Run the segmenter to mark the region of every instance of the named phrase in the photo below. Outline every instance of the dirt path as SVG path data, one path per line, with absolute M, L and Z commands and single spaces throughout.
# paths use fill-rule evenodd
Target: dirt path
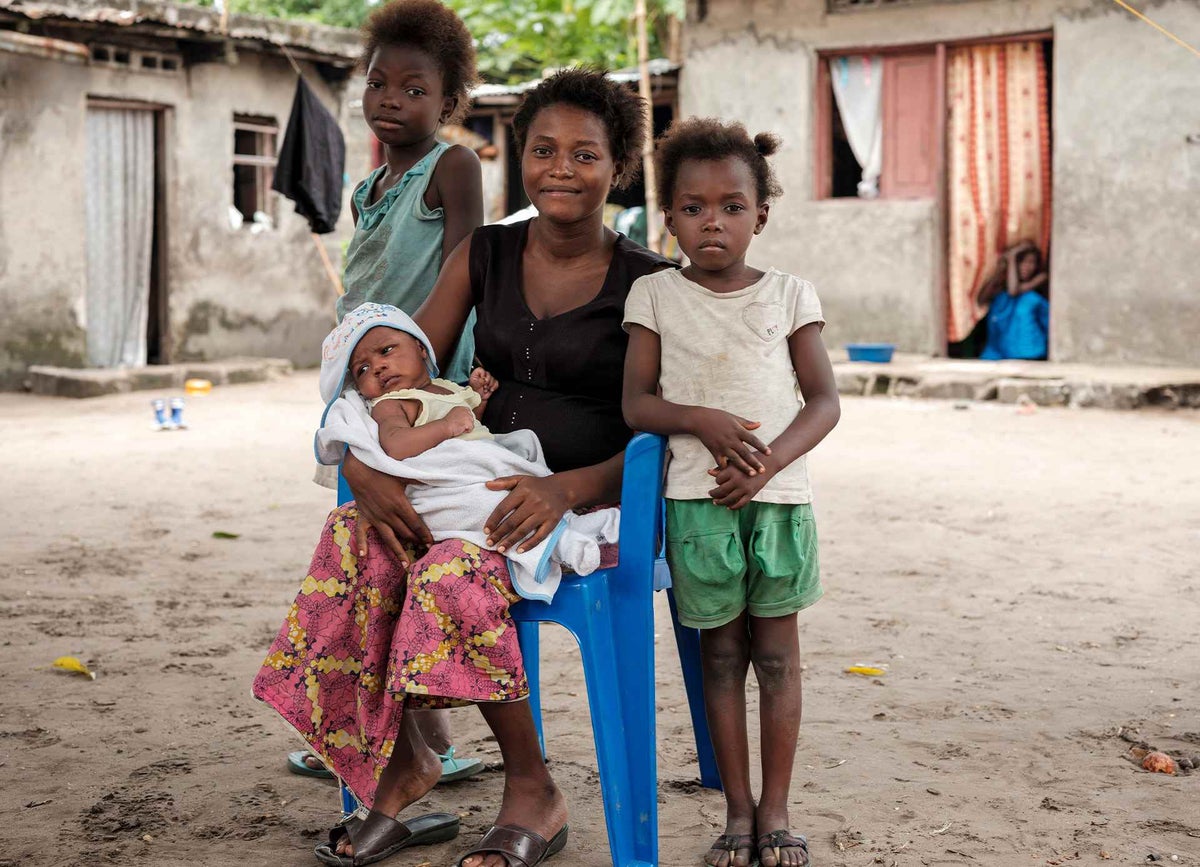
M 1002 407 L 847 399 L 842 425 L 813 458 L 827 595 L 801 622 L 807 670 L 805 716 L 793 790 L 795 827 L 809 834 L 816 864 L 975 864 L 1144 863 L 1148 855 L 1200 864 L 1200 777 L 1150 775 L 1125 762 L 1118 727 L 1132 725 L 1161 746 L 1200 754 L 1200 415 L 1046 410 L 1026 417 Z M 273 384 L 223 388 L 188 403 L 189 432 L 151 433 L 147 394 L 75 402 L 0 394 L 0 436 L 5 442 L 0 635 L 0 865 L 310 865 L 311 848 L 335 815 L 334 789 L 284 772 L 284 754 L 295 742 L 274 715 L 249 697 L 249 683 L 301 578 L 331 496 L 307 481 L 312 467 L 310 434 L 317 412 L 315 375 L 301 374 Z M 573 806 L 572 841 L 561 863 L 589 867 L 609 864 L 580 664 L 564 633 L 545 631 L 546 717 L 554 771 Z M 693 745 L 665 606 L 660 605 L 658 668 L 662 865 L 694 865 L 723 820 L 720 794 L 697 789 Z M 466 813 L 462 841 L 387 863 L 445 866 L 490 822 L 503 779 L 494 769 L 477 780 L 435 792 L 426 805 Z M 474 710 L 454 712 L 461 749 L 496 763 L 499 754 Z M 50 670 L 49 662 L 64 653 L 82 656 L 100 675 L 93 683 Z M 874 681 L 842 673 L 847 664 L 886 664 L 888 674 Z M 240 532 L 236 541 L 212 538 L 220 530 Z

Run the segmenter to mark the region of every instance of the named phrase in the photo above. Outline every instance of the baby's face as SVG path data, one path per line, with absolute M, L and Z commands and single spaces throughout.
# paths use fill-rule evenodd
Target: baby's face
M 365 399 L 374 399 L 386 393 L 406 388 L 418 388 L 430 383 L 425 351 L 417 339 L 406 333 L 386 326 L 378 326 L 368 331 L 359 342 L 352 354 L 349 370 L 357 390 Z

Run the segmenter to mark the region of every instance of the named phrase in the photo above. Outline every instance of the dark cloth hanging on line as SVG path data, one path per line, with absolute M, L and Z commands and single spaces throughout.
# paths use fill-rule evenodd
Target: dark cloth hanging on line
M 345 159 L 345 142 L 337 120 L 321 103 L 303 79 L 299 78 L 285 135 L 279 154 L 271 188 L 294 202 L 298 213 L 307 219 L 313 232 L 323 234 L 333 231 L 341 210 Z

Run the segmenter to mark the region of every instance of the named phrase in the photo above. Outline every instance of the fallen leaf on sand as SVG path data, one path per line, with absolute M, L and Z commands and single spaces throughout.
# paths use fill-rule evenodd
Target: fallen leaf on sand
M 68 656 L 64 656 L 56 659 L 53 663 L 53 667 L 67 672 L 80 674 L 88 677 L 92 680 L 96 680 L 96 674 L 89 669 L 86 665 L 77 658 Z
M 236 539 L 240 537 L 240 534 L 226 531 L 214 531 L 211 536 L 216 539 Z

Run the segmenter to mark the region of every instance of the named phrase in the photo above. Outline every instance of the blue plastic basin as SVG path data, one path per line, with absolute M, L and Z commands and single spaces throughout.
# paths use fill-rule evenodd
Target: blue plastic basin
M 885 343 L 852 343 L 845 346 L 851 361 L 882 363 L 887 363 L 891 361 L 895 348 L 895 344 Z

